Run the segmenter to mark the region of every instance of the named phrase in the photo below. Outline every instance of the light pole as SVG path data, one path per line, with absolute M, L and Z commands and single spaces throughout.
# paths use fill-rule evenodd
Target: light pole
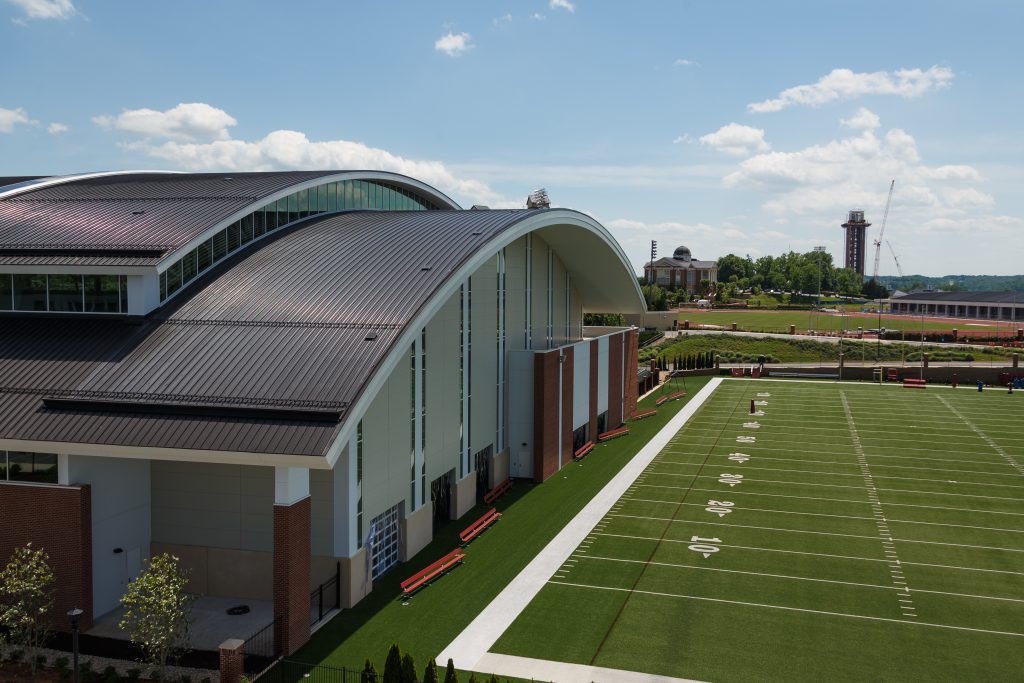
M 83 613 L 82 609 L 75 607 L 67 612 L 67 616 L 71 619 L 73 659 L 73 683 L 79 683 L 79 621 Z
M 881 297 L 879 297 L 878 302 L 878 317 L 877 334 L 876 357 L 876 362 L 880 362 L 880 355 L 881 327 L 881 310 L 882 302 Z

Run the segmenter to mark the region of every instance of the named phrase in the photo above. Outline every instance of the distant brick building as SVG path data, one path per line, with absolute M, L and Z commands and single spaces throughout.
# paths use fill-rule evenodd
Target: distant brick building
M 717 283 L 718 269 L 716 261 L 702 261 L 694 259 L 688 247 L 682 246 L 676 248 L 671 258 L 665 257 L 653 262 L 649 262 L 644 266 L 645 281 L 655 283 L 662 287 L 672 289 L 683 289 L 692 294 L 698 293 L 701 281 L 707 280 L 713 285 Z

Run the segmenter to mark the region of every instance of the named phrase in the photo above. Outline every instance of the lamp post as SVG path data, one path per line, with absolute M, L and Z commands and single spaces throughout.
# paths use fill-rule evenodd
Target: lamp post
M 79 621 L 83 613 L 82 609 L 75 607 L 67 612 L 67 616 L 71 619 L 73 659 L 73 683 L 79 683 Z
M 882 332 L 881 331 L 881 322 L 882 300 L 879 296 L 878 303 L 878 318 L 877 333 L 876 356 L 876 362 L 880 362 L 880 345 Z

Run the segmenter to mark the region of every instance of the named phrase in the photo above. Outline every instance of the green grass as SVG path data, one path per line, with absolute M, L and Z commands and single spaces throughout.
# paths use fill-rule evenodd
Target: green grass
M 769 362 L 802 362 L 837 361 L 840 349 L 838 344 L 806 338 L 755 337 L 725 334 L 702 334 L 684 336 L 673 342 L 667 342 L 655 347 L 659 356 L 671 358 L 679 354 L 691 354 L 712 351 L 722 355 L 723 362 L 754 362 L 761 353 L 769 357 Z M 842 345 L 846 360 L 854 361 L 879 359 L 888 362 L 920 362 L 921 344 L 879 344 L 875 341 L 858 341 L 846 340 Z M 938 346 L 925 344 L 924 349 L 933 361 L 1006 361 L 1015 349 L 958 347 L 950 345 Z
M 1020 432 L 1024 399 L 1017 394 L 938 389 L 913 391 L 877 386 L 727 380 L 642 475 L 500 639 L 493 652 L 713 681 L 796 680 L 1011 680 L 1024 671 L 1024 497 L 1024 438 Z M 748 416 L 750 399 L 766 400 L 764 416 Z M 707 555 L 690 548 L 696 535 L 716 549 Z M 705 510 L 711 501 L 728 501 L 728 514 Z M 743 475 L 735 487 L 723 482 L 722 473 Z M 911 589 L 902 608 L 900 581 L 903 576 Z M 861 452 L 871 478 L 865 478 L 858 458 Z M 756 443 L 737 443 L 738 436 L 754 436 Z M 875 487 L 880 503 L 872 506 L 870 487 Z M 729 459 L 736 452 L 750 459 Z
M 583 462 L 570 464 L 543 484 L 535 485 L 519 479 L 496 506 L 504 517 L 469 545 L 464 564 L 418 593 L 404 606 L 400 600 L 400 582 L 457 546 L 459 532 L 488 509 L 480 505 L 462 519 L 448 524 L 435 537 L 433 542 L 408 563 L 401 564 L 376 583 L 371 594 L 356 606 L 341 613 L 315 634 L 309 643 L 295 654 L 295 660 L 361 669 L 365 658 L 370 657 L 381 672 L 390 643 L 397 642 L 404 652 L 412 653 L 419 670 L 443 649 L 560 530 L 685 403 L 677 400 L 661 407 L 657 416 L 630 423 L 631 435 L 598 445 Z M 691 397 L 709 378 L 690 378 L 685 383 Z M 641 408 L 654 407 L 655 395 L 639 403 Z
M 821 332 L 855 331 L 859 327 L 872 330 L 880 325 L 876 315 L 860 316 L 841 316 L 818 312 L 782 310 L 724 310 L 710 311 L 689 310 L 679 313 L 680 326 L 686 319 L 693 325 L 716 325 L 729 329 L 734 321 L 742 331 L 788 332 L 790 325 L 795 325 L 798 332 L 810 330 Z M 962 320 L 951 319 L 943 322 L 924 321 L 924 331 L 933 331 L 958 329 L 961 336 L 994 334 L 999 329 L 1005 330 L 1016 326 L 1004 321 L 989 321 L 985 323 L 970 324 Z M 919 332 L 922 328 L 921 320 L 912 316 L 894 316 L 882 315 L 881 326 L 890 330 L 905 330 L 909 332 Z

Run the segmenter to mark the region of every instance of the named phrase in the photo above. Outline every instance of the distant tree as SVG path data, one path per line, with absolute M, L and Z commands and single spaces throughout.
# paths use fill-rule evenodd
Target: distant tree
M 402 655 L 401 666 L 401 674 L 400 683 L 417 683 L 417 675 L 414 660 L 410 653 L 407 652 Z
M 729 254 L 719 258 L 717 262 L 718 272 L 718 280 L 721 282 L 730 282 L 734 276 L 738 280 L 742 278 L 746 278 L 754 275 L 754 265 L 749 259 L 745 259 L 733 254 Z
M 188 573 L 180 566 L 178 558 L 167 553 L 148 559 L 145 567 L 136 580 L 128 584 L 127 591 L 120 601 L 125 610 L 118 626 L 129 635 L 130 641 L 142 650 L 148 662 L 161 670 L 165 668 L 169 660 L 183 653 L 189 646 L 192 619 L 191 610 L 195 598 L 186 592 L 189 579 Z
M 447 665 L 445 676 L 444 683 L 459 683 L 458 675 L 456 670 L 454 666 L 453 659 L 449 657 Z
M 0 632 L 6 631 L 10 641 L 28 651 L 31 671 L 34 676 L 36 665 L 35 649 L 45 642 L 49 634 L 49 625 L 45 617 L 53 605 L 53 593 L 54 575 L 48 563 L 49 557 L 45 550 L 32 548 L 32 543 L 14 550 L 7 564 L 0 573 Z
M 656 311 L 661 311 L 668 310 L 665 290 L 656 284 L 645 285 L 641 288 L 643 293 L 649 310 Z
M 624 316 L 619 314 L 584 313 L 583 320 L 583 324 L 587 326 L 625 326 Z
M 368 658 L 366 658 L 363 669 L 360 676 L 360 683 L 378 683 L 378 674 L 372 661 Z
M 401 683 L 402 679 L 402 655 L 399 647 L 396 642 L 389 650 L 385 663 L 383 675 L 383 683 Z
M 708 279 L 702 279 L 698 286 L 698 291 L 700 295 L 705 296 L 707 295 L 711 288 L 711 281 Z
M 890 297 L 890 292 L 879 281 L 872 279 L 870 279 L 862 284 L 862 296 L 868 299 L 884 299 Z
M 845 268 L 841 268 L 835 270 L 835 291 L 839 294 L 846 296 L 857 296 L 861 294 L 862 288 L 862 278 L 853 269 Z
M 479 683 L 479 681 L 476 677 L 475 673 L 471 673 L 468 683 Z

